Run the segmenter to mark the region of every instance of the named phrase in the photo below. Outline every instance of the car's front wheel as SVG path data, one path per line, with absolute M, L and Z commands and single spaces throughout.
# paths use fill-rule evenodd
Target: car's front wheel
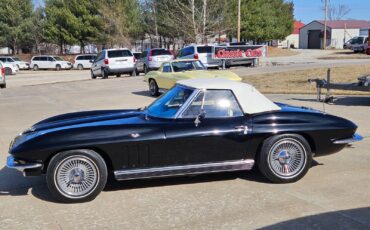
M 91 77 L 92 79 L 96 79 L 96 77 L 91 69 Z
M 58 71 L 62 70 L 61 69 L 61 67 L 58 63 L 58 66 L 57 64 L 55 70 Z
M 106 184 L 108 172 L 105 162 L 99 154 L 91 150 L 81 149 L 83 150 L 72 150 L 58 153 L 51 160 L 47 170 L 47 183 L 50 191 L 59 201 L 68 203 L 77 202 L 84 202 L 92 200 L 102 191 Z
M 153 96 L 155 97 L 159 95 L 159 89 L 157 84 L 155 80 L 153 79 L 152 78 L 149 82 L 149 91 L 152 97 Z
M 259 170 L 271 181 L 277 183 L 288 183 L 297 181 L 305 175 L 311 166 L 312 155 L 310 146 L 305 138 L 300 135 L 292 134 L 284 134 L 270 137 L 264 141 L 259 155 L 258 164 Z
M 83 68 L 84 68 L 82 64 L 78 64 L 77 68 L 79 69 L 77 70 L 83 70 Z

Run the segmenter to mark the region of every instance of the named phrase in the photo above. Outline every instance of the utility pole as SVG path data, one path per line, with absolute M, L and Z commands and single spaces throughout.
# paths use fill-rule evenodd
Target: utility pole
M 237 34 L 237 41 L 240 42 L 240 21 L 241 19 L 240 15 L 241 11 L 240 13 L 241 9 L 241 0 L 238 0 L 238 21 L 237 25 L 238 23 Z
M 324 38 L 323 45 L 323 49 L 326 49 L 327 37 L 327 18 L 328 4 L 328 0 L 325 0 L 325 13 L 324 28 Z

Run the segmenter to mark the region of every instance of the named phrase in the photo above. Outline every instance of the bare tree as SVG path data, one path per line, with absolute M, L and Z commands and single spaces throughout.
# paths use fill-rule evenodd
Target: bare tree
M 351 9 L 348 5 L 340 4 L 337 5 L 331 4 L 328 7 L 328 19 L 331 20 L 341 20 L 347 15 L 348 15 L 351 10 Z

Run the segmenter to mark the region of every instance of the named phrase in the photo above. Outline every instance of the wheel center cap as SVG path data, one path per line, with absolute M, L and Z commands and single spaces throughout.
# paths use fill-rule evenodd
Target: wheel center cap
M 284 150 L 280 152 L 279 153 L 277 157 L 280 164 L 287 164 L 289 161 L 291 157 L 290 156 L 289 152 L 285 150 Z
M 70 176 L 69 177 L 71 182 L 75 184 L 77 184 L 81 183 L 84 179 L 84 171 L 80 169 L 74 169 L 70 172 Z

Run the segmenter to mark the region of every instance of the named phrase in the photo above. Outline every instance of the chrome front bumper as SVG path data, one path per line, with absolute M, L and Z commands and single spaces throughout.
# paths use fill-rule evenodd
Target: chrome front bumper
M 7 162 L 6 166 L 9 168 L 12 168 L 17 170 L 23 172 L 26 170 L 37 170 L 42 168 L 42 164 L 40 163 L 25 163 L 23 164 L 16 161 L 14 157 L 10 155 L 10 156 L 7 157 Z
M 355 142 L 357 142 L 363 140 L 363 137 L 360 135 L 356 133 L 350 138 L 340 139 L 338 139 L 333 141 L 334 144 L 349 144 Z

